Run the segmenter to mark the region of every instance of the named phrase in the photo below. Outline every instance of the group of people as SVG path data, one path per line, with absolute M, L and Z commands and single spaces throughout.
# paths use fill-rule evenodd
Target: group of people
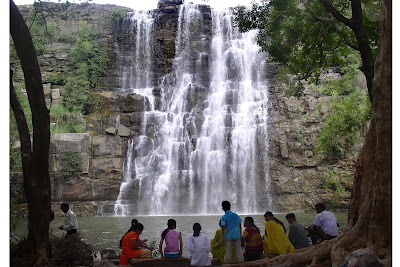
M 139 237 L 143 230 L 143 225 L 134 218 L 131 223 L 131 226 L 127 233 L 123 236 L 120 242 L 120 248 L 122 248 L 122 252 L 120 256 L 120 265 L 127 265 L 130 259 L 134 258 L 147 259 L 152 258 L 152 251 L 154 248 L 146 244 L 147 239 L 141 240 Z M 187 236 L 187 248 L 190 253 L 191 263 L 192 266 L 211 266 L 211 260 L 208 255 L 211 250 L 210 238 L 205 234 L 201 232 L 201 226 L 198 222 L 193 225 L 193 234 Z M 176 229 L 176 221 L 173 219 L 169 219 L 167 223 L 167 228 L 162 232 L 159 246 L 159 250 L 162 258 L 173 259 L 182 257 L 183 246 L 182 237 L 182 233 Z M 163 249 L 164 242 L 166 247 Z
M 201 232 L 201 226 L 198 222 L 193 225 L 193 234 L 187 235 L 187 249 L 190 254 L 191 266 L 211 266 L 210 251 L 214 258 L 218 258 L 223 263 L 251 261 L 260 259 L 262 255 L 268 258 L 287 253 L 294 253 L 295 249 L 305 248 L 309 246 L 309 236 L 313 244 L 317 244 L 323 241 L 335 238 L 338 234 L 339 223 L 332 212 L 325 210 L 325 206 L 322 202 L 315 205 L 317 215 L 313 224 L 307 228 L 308 236 L 305 228 L 296 219 L 295 214 L 291 213 L 287 214 L 286 218 L 289 224 L 289 231 L 287 235 L 284 224 L 269 211 L 264 214 L 265 221 L 265 231 L 262 237 L 259 228 L 255 225 L 253 217 L 245 217 L 244 221 L 235 213 L 231 211 L 231 204 L 227 201 L 222 201 L 222 208 L 225 213 L 219 223 L 221 229 L 217 230 L 215 236 L 212 240 L 205 234 Z M 140 235 L 145 227 L 136 219 L 132 219 L 131 226 L 120 242 L 121 253 L 120 258 L 120 265 L 127 265 L 131 258 L 152 259 L 152 252 L 154 248 L 146 244 L 147 240 L 141 240 Z M 182 257 L 183 245 L 181 232 L 176 229 L 176 223 L 175 219 L 168 219 L 167 228 L 162 232 L 159 246 L 160 256 L 170 259 Z M 66 215 L 64 223 L 59 229 L 67 231 L 67 236 L 77 235 L 77 221 L 76 216 L 69 208 L 68 203 L 62 203 L 61 208 Z M 242 233 L 242 221 L 245 228 Z
M 306 230 L 296 219 L 295 214 L 291 213 L 287 214 L 286 218 L 289 224 L 289 232 L 287 236 L 284 224 L 269 211 L 264 214 L 265 221 L 265 231 L 262 237 L 259 228 L 255 225 L 253 217 L 245 217 L 244 221 L 235 213 L 231 211 L 231 204 L 227 201 L 222 201 L 222 208 L 225 213 L 219 223 L 221 229 L 217 230 L 215 236 L 212 240 L 205 234 L 201 232 L 201 226 L 198 222 L 193 225 L 193 234 L 187 235 L 187 248 L 190 254 L 191 266 L 211 266 L 209 252 L 223 263 L 243 262 L 257 260 L 262 257 L 272 257 L 287 253 L 294 253 L 295 249 L 305 248 L 309 246 L 309 240 Z M 126 265 L 131 258 L 151 258 L 153 248 L 145 244 L 147 240 L 140 240 L 139 236 L 143 230 L 143 225 L 133 218 L 131 227 L 121 240 L 120 245 L 122 252 L 120 258 L 120 265 Z M 332 212 L 326 211 L 324 203 L 314 205 L 318 214 L 313 224 L 307 228 L 313 244 L 319 243 L 325 240 L 337 237 L 339 224 Z M 183 244 L 182 239 L 182 233 L 176 229 L 176 223 L 175 219 L 168 219 L 167 227 L 162 233 L 159 248 L 162 257 L 170 259 L 182 257 Z M 242 233 L 242 221 L 245 228 Z M 244 254 L 242 248 L 244 246 Z

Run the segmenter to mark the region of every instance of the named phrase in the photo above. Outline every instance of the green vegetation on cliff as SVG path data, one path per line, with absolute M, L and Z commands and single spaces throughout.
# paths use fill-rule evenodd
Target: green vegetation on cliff
M 329 115 L 325 118 L 319 138 L 318 142 L 315 148 L 317 153 L 325 153 L 333 157 L 338 157 L 343 155 L 346 151 L 350 149 L 356 144 L 360 137 L 360 129 L 364 127 L 368 122 L 372 114 L 372 107 L 366 90 L 354 85 L 357 83 L 360 73 L 357 68 L 359 61 L 357 57 L 353 56 L 349 56 L 346 61 L 346 64 L 340 68 L 340 72 L 343 73 L 341 79 L 328 79 L 325 86 L 314 86 L 318 91 L 326 95 L 332 96 L 333 100 L 330 104 L 331 109 Z
M 64 93 L 62 106 L 56 106 L 51 108 L 51 118 L 53 123 L 52 132 L 69 132 L 76 133 L 85 131 L 83 118 L 82 114 L 86 113 L 87 108 L 94 105 L 92 104 L 98 100 L 92 98 L 90 92 L 91 88 L 95 88 L 99 79 L 104 73 L 108 60 L 108 56 L 106 46 L 97 40 L 99 33 L 95 32 L 86 25 L 82 25 L 78 34 L 74 49 L 70 53 L 71 60 L 73 65 L 73 69 L 65 75 L 58 73 L 53 74 L 46 79 L 53 84 L 59 84 L 64 85 Z
M 45 44 L 48 44 L 52 35 L 53 28 L 47 26 L 45 18 L 43 14 L 36 11 L 37 10 L 33 7 L 30 11 L 29 15 L 28 20 L 31 24 L 30 27 L 30 31 L 37 55 L 41 55 L 44 53 L 45 49 Z
M 111 17 L 114 21 L 118 22 L 122 20 L 122 19 L 126 17 L 127 13 L 125 10 L 120 7 L 117 7 L 113 9 L 111 13 Z
M 105 68 L 108 61 L 108 54 L 105 45 L 99 44 L 96 37 L 99 34 L 84 25 L 79 32 L 78 37 L 74 48 L 71 52 L 72 62 L 74 66 L 74 70 L 68 75 L 66 84 L 65 85 L 65 91 L 64 106 L 71 111 L 75 110 L 84 112 L 85 108 L 89 103 L 90 99 L 89 92 L 90 88 L 94 88 L 98 80 L 105 71 Z
M 78 172 L 82 171 L 82 157 L 79 152 L 71 150 L 67 150 L 63 152 L 62 159 L 62 164 L 63 166 L 62 171 L 62 175 L 63 177 L 68 179 L 74 174 Z

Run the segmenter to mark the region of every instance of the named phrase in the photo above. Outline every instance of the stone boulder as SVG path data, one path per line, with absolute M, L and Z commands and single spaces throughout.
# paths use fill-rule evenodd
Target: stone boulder
M 81 154 L 82 160 L 82 173 L 89 173 L 89 149 L 90 137 L 88 133 L 58 133 L 53 135 L 52 135 L 51 139 L 49 161 L 49 169 L 50 173 L 55 172 L 62 170 L 62 156 L 65 151 L 75 151 Z
M 113 104 L 113 111 L 126 113 L 137 112 L 141 112 L 150 110 L 150 103 L 147 97 L 137 94 L 128 94 L 124 93 L 126 94 L 121 94 L 117 96 L 116 95 L 115 101 Z
M 92 137 L 92 142 L 91 146 L 92 150 L 92 158 L 102 158 L 121 157 L 125 157 L 123 147 L 127 145 L 126 144 L 123 139 L 119 138 L 118 136 L 110 135 L 97 135 Z
M 125 126 L 124 125 L 120 125 L 118 128 L 117 132 L 118 136 L 123 137 L 131 137 L 132 135 L 131 130 Z
M 362 248 L 355 251 L 349 254 L 346 258 L 339 266 L 340 267 L 383 267 L 385 266 L 380 260 L 377 255 L 373 253 L 370 249 L 366 248 Z
M 105 131 L 107 134 L 116 135 L 117 131 L 118 130 L 114 127 L 110 127 L 106 129 L 105 130 Z

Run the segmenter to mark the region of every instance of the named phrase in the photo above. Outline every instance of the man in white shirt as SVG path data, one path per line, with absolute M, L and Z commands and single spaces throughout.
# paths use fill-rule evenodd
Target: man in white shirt
M 67 203 L 62 203 L 61 206 L 62 211 L 66 214 L 66 219 L 65 217 L 64 225 L 60 226 L 59 225 L 59 229 L 67 231 L 67 235 L 69 236 L 77 234 L 77 227 L 78 227 L 76 215 L 69 209 L 69 204 Z
M 329 240 L 334 238 L 338 236 L 338 230 L 339 224 L 335 216 L 332 212 L 325 210 L 325 203 L 317 203 L 315 206 L 316 212 L 318 213 L 313 224 L 308 229 L 309 235 L 312 239 L 312 243 L 315 244 L 322 242 L 324 240 Z

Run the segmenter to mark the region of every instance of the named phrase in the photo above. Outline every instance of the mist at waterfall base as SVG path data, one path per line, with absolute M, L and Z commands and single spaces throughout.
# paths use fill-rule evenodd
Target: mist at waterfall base
M 177 222 L 177 229 L 181 231 L 184 244 L 184 256 L 188 256 L 186 245 L 186 238 L 189 234 L 193 234 L 192 226 L 196 222 L 201 224 L 202 228 L 201 232 L 206 234 L 211 238 L 215 237 L 215 232 L 219 227 L 218 223 L 224 212 L 219 215 L 187 216 L 154 216 L 116 217 L 78 217 L 78 230 L 83 241 L 89 243 L 97 250 L 106 249 L 119 250 L 119 242 L 122 237 L 130 227 L 131 219 L 135 218 L 144 225 L 144 229 L 140 239 L 148 239 L 148 242 L 155 241 L 159 244 L 161 233 L 167 226 L 167 219 L 174 218 Z M 16 223 L 16 229 L 11 232 L 12 235 L 22 238 L 27 236 L 27 218 L 12 218 L 11 220 Z M 50 224 L 50 233 L 58 237 L 65 235 L 65 231 L 59 230 L 58 226 L 62 225 L 64 221 L 64 217 L 56 217 Z M 296 213 L 296 218 L 303 226 L 307 226 L 311 224 L 315 218 L 316 212 L 310 213 Z M 335 212 L 335 215 L 340 225 L 339 232 L 343 230 L 347 224 L 347 212 Z M 263 215 L 251 215 L 254 219 L 256 225 L 263 233 L 265 221 Z M 283 222 L 288 232 L 289 226 L 285 217 L 286 213 L 282 214 L 273 214 Z M 242 220 L 249 215 L 240 215 Z M 244 229 L 242 224 L 242 231 Z
M 123 169 L 123 180 L 118 198 L 115 203 L 113 214 L 101 214 L 115 216 L 188 214 L 220 214 L 222 200 L 230 200 L 235 211 L 244 214 L 260 214 L 273 209 L 268 180 L 268 133 L 267 129 L 268 115 L 268 82 L 265 76 L 267 55 L 260 52 L 256 42 L 256 30 L 241 34 L 233 25 L 233 9 L 211 10 L 212 23 L 211 28 L 212 36 L 207 36 L 207 28 L 199 5 L 185 4 L 180 6 L 172 72 L 155 81 L 153 63 L 154 44 L 151 35 L 153 30 L 154 16 L 153 12 L 141 12 L 129 13 L 121 27 L 123 32 L 131 31 L 135 34 L 134 48 L 127 52 L 116 44 L 120 70 L 120 87 L 116 90 L 121 93 L 129 93 L 143 96 L 146 100 L 139 137 L 132 138 L 129 142 Z M 152 92 L 156 86 L 161 92 L 161 101 L 157 104 Z M 117 115 L 116 126 L 120 122 Z

